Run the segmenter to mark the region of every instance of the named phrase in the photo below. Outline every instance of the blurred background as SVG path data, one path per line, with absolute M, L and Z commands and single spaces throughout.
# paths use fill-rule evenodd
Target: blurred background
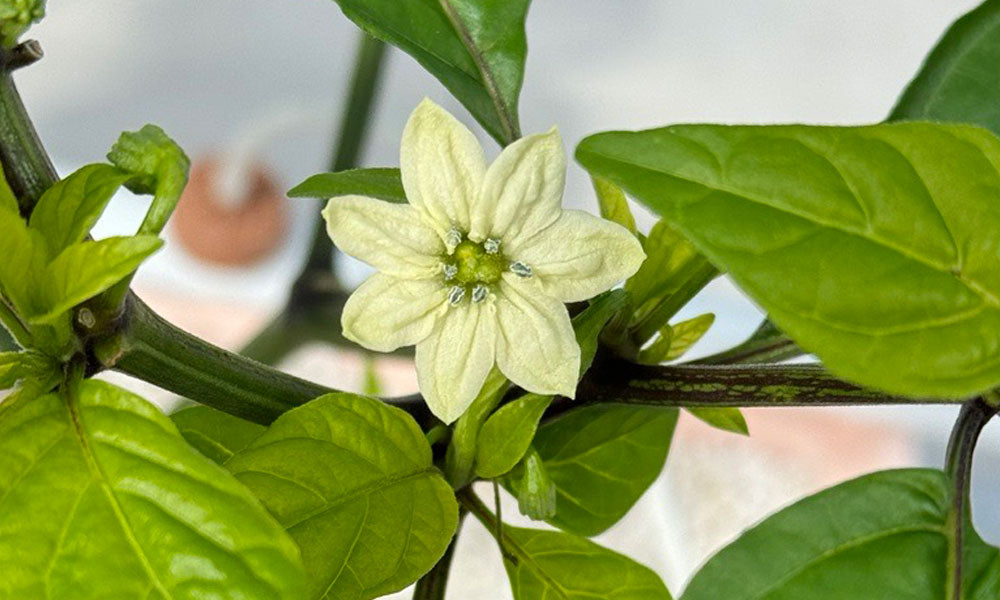
M 319 204 L 311 200 L 284 200 L 283 191 L 328 166 L 359 33 L 331 0 L 297 2 L 174 0 L 49 0 L 47 18 L 31 31 L 46 51 L 43 61 L 18 73 L 17 83 L 41 136 L 62 175 L 103 157 L 120 132 L 151 122 L 162 126 L 191 156 L 208 204 L 168 230 L 168 246 L 144 266 L 135 282 L 140 295 L 171 321 L 220 345 L 236 349 L 255 334 L 281 306 L 305 256 Z M 521 100 L 522 130 L 533 133 L 558 124 L 570 153 L 582 136 L 599 130 L 644 128 L 680 122 L 861 124 L 881 121 L 946 26 L 977 2 L 922 0 L 650 0 L 534 0 L 528 19 L 529 56 Z M 674 593 L 713 551 L 768 514 L 802 496 L 864 472 L 900 466 L 940 466 L 957 407 L 747 410 L 750 438 L 718 432 L 683 414 L 664 474 L 627 518 L 598 540 L 659 570 Z M 474 127 L 473 119 L 407 55 L 390 49 L 361 165 L 397 166 L 398 139 L 410 110 L 427 95 Z M 694 351 L 704 355 L 742 340 L 759 322 L 760 312 L 725 280 L 717 280 L 677 318 L 715 311 L 716 324 Z M 469 523 L 460 547 L 449 597 L 508 597 L 498 553 L 478 524 Z M 1000 539 L 1000 426 L 994 423 L 983 433 L 973 477 L 976 526 L 989 542 Z M 358 390 L 363 380 L 361 356 L 314 343 L 288 356 L 281 368 L 337 387 Z M 95 233 L 100 236 L 135 230 L 147 203 L 124 192 L 112 204 Z M 387 394 L 416 390 L 412 367 L 403 359 L 380 359 L 377 366 Z M 585 172 L 571 164 L 565 199 L 567 206 L 597 210 Z M 124 383 L 169 408 L 177 399 L 137 381 Z M 342 265 L 354 284 L 367 275 L 363 265 Z M 213 201 L 243 216 L 227 224 Z M 493 155 L 498 149 L 477 127 L 473 128 Z M 653 218 L 639 210 L 640 223 L 648 228 Z

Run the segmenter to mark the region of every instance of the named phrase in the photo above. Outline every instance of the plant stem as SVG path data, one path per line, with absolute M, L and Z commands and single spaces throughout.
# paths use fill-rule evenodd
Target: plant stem
M 718 275 L 719 271 L 707 261 L 698 265 L 679 288 L 668 296 L 640 319 L 632 328 L 632 337 L 637 346 L 641 347 L 650 339 L 685 305 L 700 291 Z
M 414 589 L 413 600 L 443 600 L 445 596 L 449 573 L 462 524 L 468 511 L 460 506 L 459 513 L 459 524 L 455 534 L 445 552 L 432 569 L 418 580 Z
M 947 599 L 952 600 L 962 599 L 964 541 L 966 529 L 969 521 L 968 508 L 970 500 L 971 469 L 974 451 L 979 436 L 983 428 L 990 419 L 997 414 L 1000 408 L 979 398 L 975 398 L 964 403 L 952 431 L 947 450 L 945 470 L 952 483 L 952 493 L 947 525 L 953 531 L 949 541 L 949 563 L 951 567 L 948 571 L 949 582 Z

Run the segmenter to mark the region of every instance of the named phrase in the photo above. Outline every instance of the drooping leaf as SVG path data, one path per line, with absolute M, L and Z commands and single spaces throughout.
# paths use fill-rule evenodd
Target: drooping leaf
M 300 545 L 307 574 L 307 599 L 368 599 L 402 589 L 430 569 L 443 554 L 457 528 L 457 505 L 452 490 L 432 463 L 431 449 L 416 423 L 405 412 L 370 398 L 341 393 L 321 397 L 280 416 L 267 431 L 225 464 L 264 504 Z
M 522 81 L 527 48 L 524 26 L 529 0 L 415 0 L 404 2 L 397 0 L 337 0 L 344 14 L 368 33 L 400 48 L 412 56 L 451 92 L 498 142 L 505 145 L 518 137 L 518 98 Z
M 539 428 L 533 443 L 543 460 L 548 474 L 557 487 L 557 514 L 548 522 L 567 531 L 590 537 L 604 531 L 621 519 L 658 476 L 666 459 L 677 418 L 677 409 L 600 404 L 572 410 Z
M 742 413 L 738 408 L 732 407 L 691 407 L 686 409 L 689 413 L 705 423 L 711 426 L 724 431 L 745 435 L 749 435 L 749 429 L 745 419 Z
M 515 600 L 557 599 L 564 600 L 671 600 L 672 596 L 655 572 L 627 557 L 600 546 L 588 540 L 568 533 L 510 527 L 504 526 L 503 531 L 504 548 L 516 559 L 516 563 L 508 558 L 504 561 Z
M 83 167 L 53 185 L 43 193 L 31 214 L 29 226 L 42 234 L 46 239 L 50 257 L 54 257 L 71 245 L 82 241 L 101 215 L 109 201 L 122 184 L 132 176 L 128 173 L 108 164 L 92 164 Z
M 243 449 L 267 429 L 263 426 L 206 406 L 190 406 L 173 413 L 170 417 L 185 440 L 204 455 L 219 464 L 223 464 L 236 453 Z
M 0 411 L 0 562 L 3 566 L 0 598 L 104 600 L 110 598 L 154 598 L 164 600 L 198 600 L 210 597 L 298 600 L 302 599 L 302 571 L 294 543 L 258 503 L 231 475 L 190 448 L 163 414 L 142 399 L 103 382 L 85 381 L 71 397 L 62 393 L 8 400 Z
M 399 168 L 367 168 L 328 173 L 322 173 L 313 175 L 287 192 L 289 198 L 304 197 L 326 199 L 333 197 L 347 195 L 362 195 L 396 203 L 408 203 L 401 181 Z
M 949 547 L 954 529 L 947 521 L 950 504 L 949 482 L 942 472 L 925 468 L 878 472 L 829 488 L 773 515 L 720 551 L 696 574 L 682 596 L 682 600 L 756 600 L 761 598 L 815 600 L 838 600 L 844 598 L 887 598 L 911 600 L 950 600 L 949 585 Z M 988 546 L 970 528 L 966 537 L 963 565 L 964 599 L 983 600 L 1000 596 L 1000 551 Z
M 576 156 L 591 171 L 611 179 L 665 217 L 764 308 L 779 327 L 807 351 L 816 353 L 834 373 L 861 384 L 900 394 L 947 397 L 963 397 L 1000 384 L 1000 362 L 994 349 L 1000 346 L 1000 240 L 992 233 L 1000 228 L 1000 139 L 978 127 L 924 123 L 900 123 L 852 128 L 792 126 L 736 127 L 706 125 L 678 126 L 642 132 L 597 134 L 582 141 Z
M 988 0 L 962 17 L 951 26 L 926 59 L 921 69 L 908 86 L 890 115 L 888 120 L 927 120 L 961 122 L 981 125 L 1000 135 L 1000 71 L 995 66 L 1000 63 L 1000 0 Z
M 508 472 L 521 460 L 531 443 L 542 415 L 551 402 L 553 397 L 534 394 L 525 395 L 501 407 L 487 419 L 480 431 L 477 443 L 476 475 L 485 478 L 496 478 Z
M 624 192 L 608 180 L 598 177 L 592 177 L 592 182 L 598 198 L 599 210 L 602 217 L 623 226 L 636 236 L 637 234 L 636 224 Z

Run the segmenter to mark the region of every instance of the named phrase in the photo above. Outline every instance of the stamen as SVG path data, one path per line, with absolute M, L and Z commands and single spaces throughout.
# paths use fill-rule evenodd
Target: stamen
M 460 303 L 464 297 L 466 292 L 465 288 L 461 286 L 453 286 L 450 290 L 448 294 L 448 300 L 451 305 L 456 305 Z
M 458 268 L 456 265 L 447 263 L 442 263 L 442 270 L 444 277 L 445 281 L 449 281 L 453 279 L 458 273 Z
M 474 287 L 472 294 L 471 299 L 473 303 L 479 303 L 486 299 L 488 295 L 489 291 L 486 285 L 479 284 Z
M 520 261 L 516 261 L 511 263 L 509 267 L 510 271 L 520 277 L 524 278 L 528 278 L 532 276 L 533 272 L 532 268 L 528 265 Z
M 501 240 L 494 238 L 490 238 L 485 241 L 483 245 L 484 249 L 487 254 L 496 254 L 499 252 Z
M 462 233 L 456 228 L 452 228 L 448 233 L 445 242 L 448 249 L 451 253 L 462 241 Z

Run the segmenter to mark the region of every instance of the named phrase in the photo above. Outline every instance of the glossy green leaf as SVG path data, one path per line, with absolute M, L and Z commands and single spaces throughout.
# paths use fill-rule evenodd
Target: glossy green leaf
M 662 363 L 666 358 L 670 351 L 673 338 L 673 328 L 668 324 L 661 327 L 656 337 L 652 343 L 640 350 L 637 358 L 639 363 L 645 364 L 656 365 Z
M 304 197 L 325 199 L 345 195 L 362 195 L 396 203 L 408 203 L 401 181 L 399 168 L 366 168 L 313 175 L 287 192 L 289 198 Z
M 244 420 L 240 418 L 206 406 L 190 406 L 173 413 L 170 417 L 187 442 L 216 463 L 223 464 L 236 453 L 243 449 L 266 430 L 264 426 Z
M 542 415 L 551 402 L 553 397 L 534 394 L 525 395 L 501 407 L 487 419 L 480 431 L 477 442 L 476 475 L 485 478 L 496 478 L 508 472 L 521 460 L 531 443 Z
M 888 120 L 932 120 L 962 122 L 980 125 L 1000 135 L 1000 71 L 996 67 L 1000 62 L 1000 0 L 988 0 L 955 22 L 938 43 L 901 97 Z
M 86 380 L 71 399 L 60 393 L 5 402 L 0 417 L 0 562 L 4 566 L 0 584 L 0 598 L 102 600 L 113 598 L 142 598 L 176 600 L 235 597 L 275 600 L 301 600 L 302 572 L 295 545 L 252 496 L 222 468 L 198 454 L 184 442 L 169 419 L 141 398 L 102 382 Z
M 627 198 L 622 190 L 608 180 L 598 177 L 592 177 L 592 182 L 596 192 L 601 216 L 626 228 L 633 234 L 637 235 L 637 230 L 634 218 L 628 204 Z
M 43 313 L 30 317 L 33 322 L 42 323 L 49 322 L 74 306 L 102 292 L 129 275 L 150 255 L 162 246 L 162 240 L 152 235 L 140 235 L 132 237 L 113 237 L 95 241 L 85 241 L 69 247 L 53 260 L 48 266 L 45 290 L 47 294 Z
M 0 254 L 3 258 L 0 262 L 0 291 L 22 316 L 34 313 L 41 300 L 37 298 L 47 267 L 47 252 L 44 237 L 37 231 L 31 230 L 17 212 L 0 211 Z
M 634 275 L 625 283 L 625 290 L 631 294 L 635 307 L 641 307 L 651 300 L 668 295 L 693 273 L 708 264 L 707 260 L 664 219 L 656 223 L 650 231 L 644 244 L 644 249 L 648 257 Z
M 545 531 L 504 526 L 503 531 L 504 549 L 515 558 L 516 562 L 508 559 L 504 561 L 515 600 L 561 599 L 565 600 L 671 600 L 671 594 L 655 572 L 627 557 L 600 546 L 586 539 L 562 532 Z
M 581 349 L 581 356 L 580 377 L 590 368 L 599 345 L 600 336 L 605 327 L 615 318 L 627 318 L 623 311 L 629 304 L 628 294 L 622 290 L 611 290 L 600 295 L 591 300 L 587 308 L 573 318 L 573 325 L 577 341 Z
M 113 166 L 105 164 L 92 164 L 83 167 L 56 183 L 43 193 L 31 214 L 29 226 L 43 234 L 47 242 L 50 257 L 54 257 L 71 245 L 82 241 L 101 215 L 107 204 L 118 189 L 132 175 Z
M 666 459 L 677 418 L 677 409 L 601 404 L 575 409 L 540 427 L 533 443 L 543 460 L 548 474 L 557 486 L 557 514 L 548 522 L 565 530 L 589 537 L 602 532 L 620 520 L 659 475 Z
M 693 578 L 681 600 L 756 600 L 760 599 L 835 600 L 846 598 L 891 598 L 895 600 L 950 600 L 948 589 L 949 551 L 953 529 L 947 522 L 949 510 L 949 482 L 940 470 L 907 469 L 871 474 L 827 489 L 771 516 L 715 555 Z M 969 529 L 964 552 L 964 599 L 977 600 L 1000 597 L 1000 554 Z
M 710 312 L 678 323 L 672 326 L 672 333 L 670 349 L 664 358 L 668 360 L 674 360 L 684 355 L 692 346 L 698 342 L 714 323 L 715 315 Z
M 742 413 L 738 408 L 732 407 L 691 407 L 686 409 L 689 413 L 705 423 L 711 426 L 724 431 L 745 435 L 749 435 L 749 429 L 745 419 Z
M 369 398 L 339 392 L 318 398 L 279 417 L 266 432 L 225 464 L 262 501 L 300 546 L 307 574 L 307 599 L 368 599 L 402 589 L 429 570 L 443 554 L 457 528 L 457 504 L 452 490 L 432 463 L 431 449 L 415 421 L 403 411 Z
M 32 350 L 25 350 L 17 352 L 0 352 L 0 390 L 5 390 L 13 387 L 21 380 L 26 378 L 47 379 L 53 374 L 60 371 L 59 365 L 48 356 Z
M 582 141 L 576 155 L 589 170 L 609 178 L 668 219 L 770 314 L 771 319 L 805 350 L 817 354 L 833 373 L 858 383 L 895 393 L 922 396 L 963 397 L 1000 384 L 1000 270 L 998 266 L 1000 218 L 1000 141 L 988 131 L 970 126 L 918 123 L 899 123 L 853 128 L 792 126 L 736 127 L 706 125 L 678 126 L 642 132 L 597 134 Z
M 518 98 L 522 81 L 527 48 L 524 26 L 529 0 L 415 0 L 404 2 L 397 0 L 337 0 L 345 15 L 368 33 L 400 48 L 412 56 L 444 85 L 473 115 L 493 137 L 503 145 L 519 137 Z

